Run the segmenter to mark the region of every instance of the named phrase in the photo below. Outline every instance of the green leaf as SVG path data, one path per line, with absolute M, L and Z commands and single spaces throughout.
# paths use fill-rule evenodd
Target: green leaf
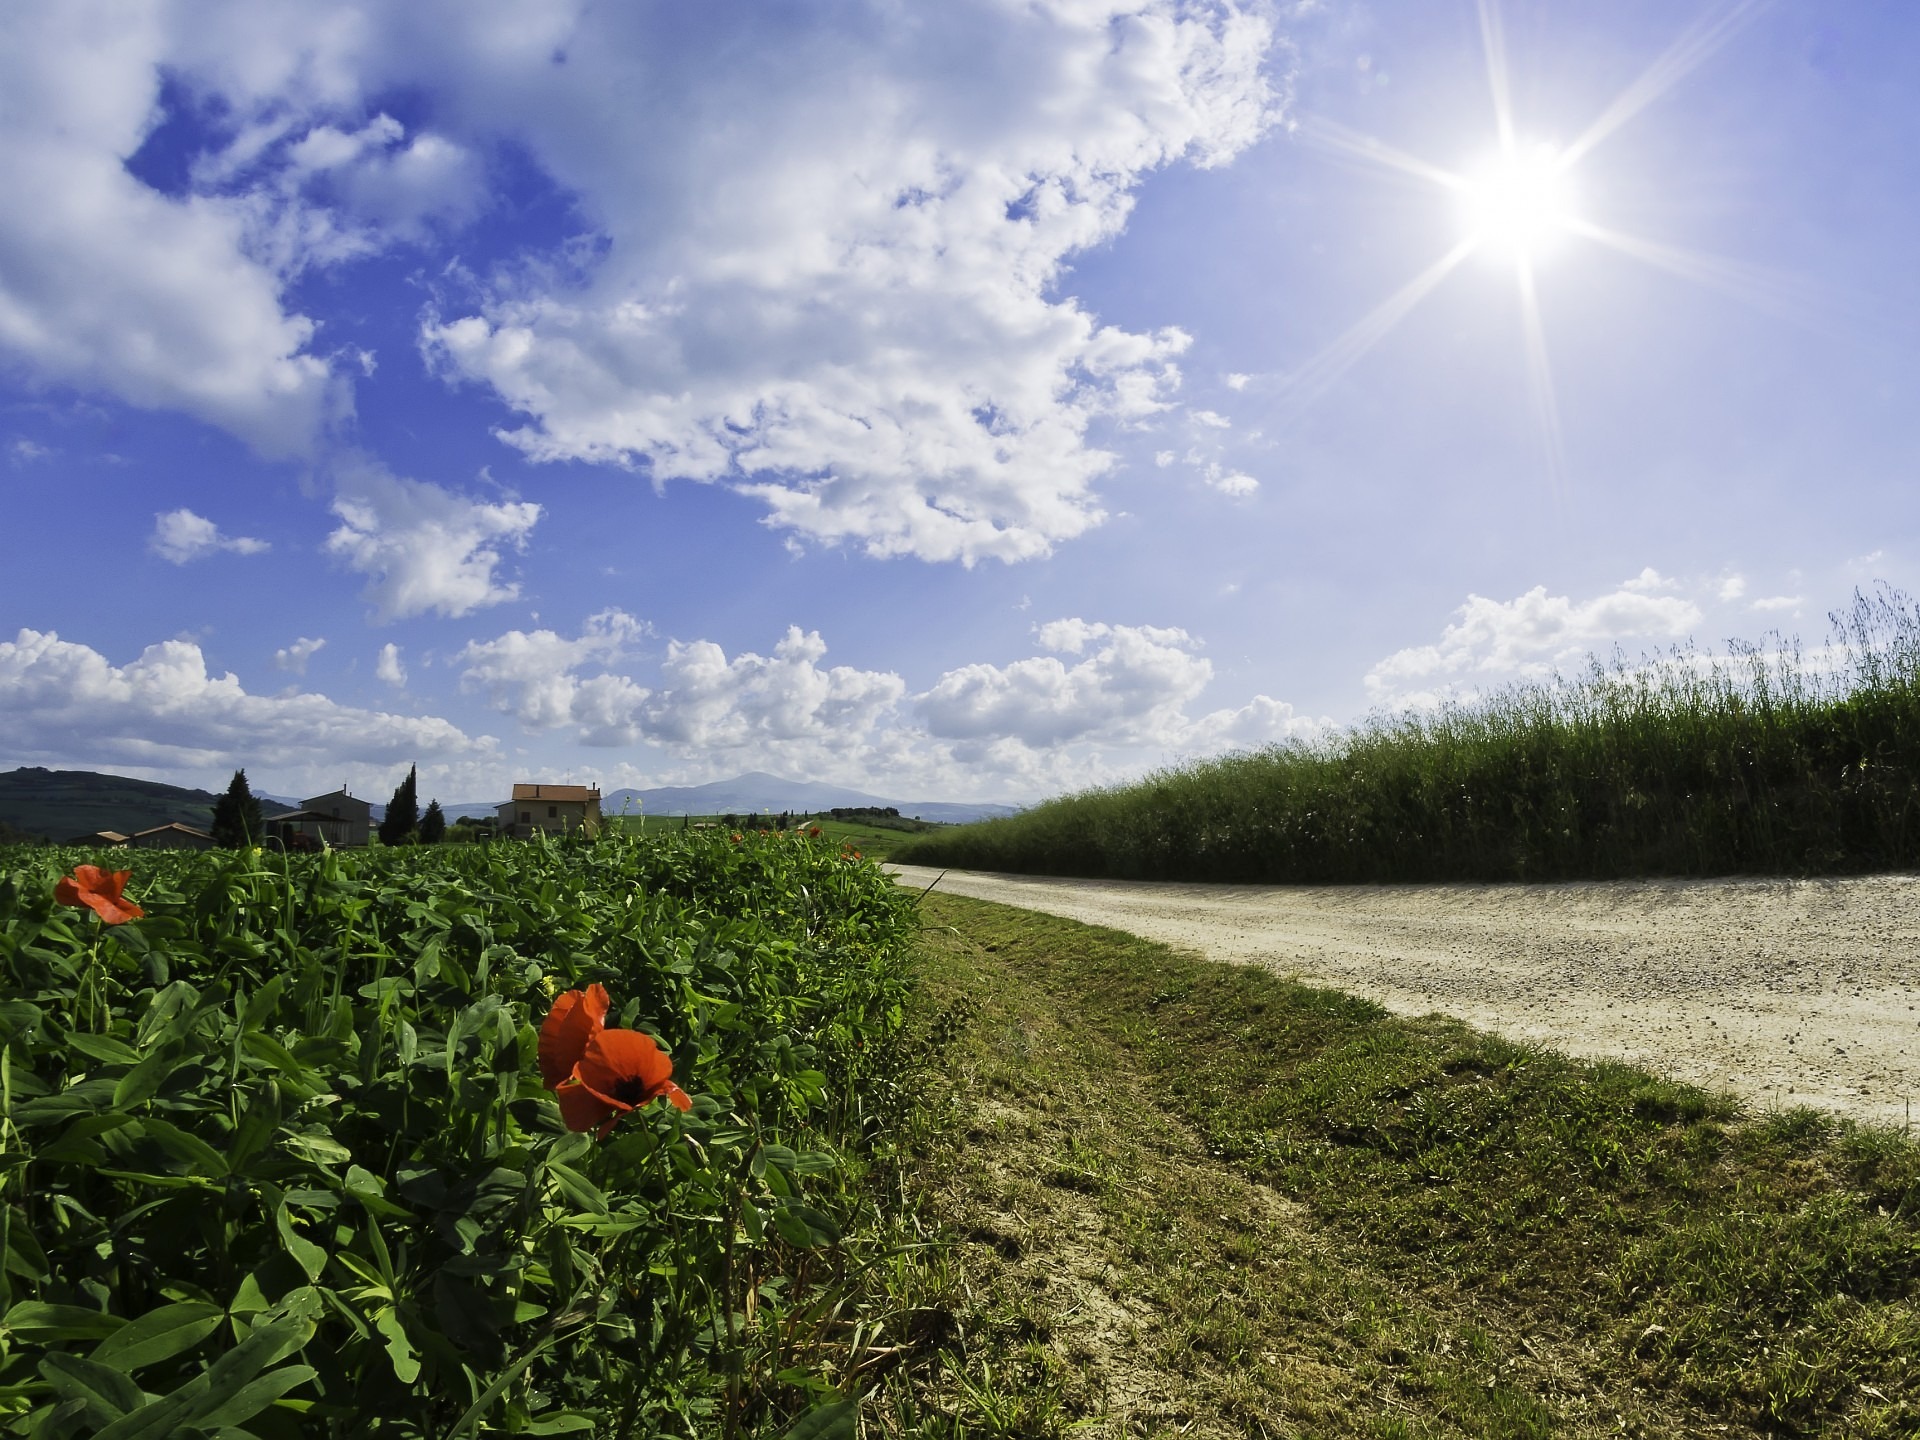
M 243 1014 L 241 1022 L 243 1030 L 256 1031 L 266 1024 L 277 1009 L 285 986 L 284 976 L 276 975 L 251 996 Z
M 318 1371 L 307 1365 L 292 1365 L 273 1370 L 247 1383 L 214 1409 L 195 1418 L 196 1425 L 205 1428 L 240 1425 L 279 1399 L 289 1391 L 315 1378 Z
M 139 1062 L 140 1057 L 137 1051 L 123 1042 L 109 1036 L 80 1031 L 69 1031 L 65 1038 L 65 1045 L 95 1060 L 110 1064 L 134 1065 Z
M 148 1397 L 135 1382 L 119 1371 L 92 1360 L 56 1351 L 39 1360 L 38 1370 L 57 1396 L 66 1401 L 81 1401 L 94 1425 L 103 1426 L 146 1403 Z
M 786 1432 L 782 1440 L 851 1440 L 855 1434 L 859 1406 L 857 1400 L 840 1400 L 811 1409 Z
M 185 981 L 176 981 L 162 989 L 154 998 L 146 1015 L 142 1018 L 136 1037 L 137 1045 L 146 1049 L 157 1040 L 176 1038 L 188 1029 L 193 1017 L 193 1008 L 200 998 L 197 990 Z
M 248 1053 L 295 1079 L 305 1076 L 308 1069 L 277 1040 L 260 1030 L 251 1030 L 242 1035 L 241 1045 Z
M 199 1344 L 219 1326 L 224 1315 L 218 1306 L 191 1300 L 164 1306 L 139 1316 L 103 1340 L 91 1353 L 90 1360 L 128 1373 L 180 1354 Z
M 256 1090 L 228 1146 L 229 1165 L 238 1172 L 250 1157 L 265 1147 L 281 1123 L 282 1111 L 278 1088 L 270 1081 Z
M 162 1440 L 194 1425 L 202 1416 L 214 1414 L 241 1395 L 255 1376 L 307 1342 L 312 1327 L 294 1320 L 255 1328 L 238 1346 L 219 1357 L 210 1369 L 188 1381 L 169 1394 L 121 1417 L 97 1433 L 93 1440 Z M 276 1397 L 269 1396 L 259 1409 Z
M 37 1343 L 66 1340 L 98 1340 L 110 1335 L 127 1324 L 123 1318 L 83 1307 L 24 1301 L 12 1306 L 0 1320 L 0 1326 L 22 1339 Z
M 587 1179 L 569 1166 L 550 1160 L 546 1168 L 560 1188 L 575 1205 L 598 1215 L 607 1215 L 610 1211 L 605 1195 Z
M 384 1307 L 375 1315 L 374 1325 L 385 1338 L 385 1346 L 396 1376 L 402 1383 L 411 1384 L 419 1375 L 420 1363 L 400 1318 L 392 1307 Z
M 341 1164 L 352 1161 L 352 1151 L 329 1136 L 318 1133 L 289 1133 L 281 1137 L 281 1145 L 317 1164 Z
M 803 1248 L 832 1244 L 840 1238 L 841 1230 L 837 1222 L 822 1212 L 810 1206 L 789 1203 L 779 1207 L 772 1217 L 775 1230 L 791 1244 Z
M 115 1109 L 126 1109 L 144 1101 L 154 1094 L 178 1065 L 178 1058 L 168 1049 L 161 1049 L 152 1053 L 121 1077 L 114 1090 L 112 1103 Z
M 326 1252 L 322 1247 L 304 1238 L 297 1233 L 287 1209 L 283 1203 L 276 1211 L 276 1225 L 287 1253 L 305 1272 L 309 1281 L 317 1281 L 325 1268 Z
M 214 1178 L 225 1178 L 229 1172 L 224 1157 L 202 1139 L 165 1121 L 152 1117 L 145 1117 L 138 1122 L 144 1132 L 155 1140 L 175 1158 L 186 1162 L 198 1173 Z
M 546 1435 L 583 1432 L 592 1430 L 597 1423 L 594 1417 L 575 1413 L 563 1413 L 551 1416 L 538 1418 L 524 1425 L 519 1433 L 531 1435 Z

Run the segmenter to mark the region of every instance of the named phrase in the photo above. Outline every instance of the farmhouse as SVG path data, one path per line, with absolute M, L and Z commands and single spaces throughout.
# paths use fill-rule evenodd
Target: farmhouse
M 99 830 L 71 838 L 63 843 L 73 846 L 105 847 L 125 845 L 129 843 L 129 836 L 113 830 Z
M 561 833 L 583 828 L 589 835 L 597 834 L 601 824 L 600 792 L 597 786 L 536 783 L 514 783 L 511 800 L 497 807 L 497 833 L 506 838 L 530 839 L 536 832 Z
M 171 822 L 134 833 L 126 842 L 133 846 L 143 848 L 205 850 L 213 847 L 214 842 L 211 834 L 177 822 Z
M 371 804 L 342 790 L 303 800 L 299 809 L 266 818 L 264 822 L 265 835 L 289 849 L 305 849 L 323 845 L 333 848 L 368 845 L 371 831 Z

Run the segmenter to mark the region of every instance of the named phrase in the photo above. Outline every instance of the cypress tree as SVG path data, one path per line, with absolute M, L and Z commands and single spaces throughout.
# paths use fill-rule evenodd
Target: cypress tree
M 395 790 L 386 808 L 386 813 L 377 830 L 384 845 L 400 845 L 413 838 L 419 822 L 416 766 L 410 766 L 408 775 Z
M 227 791 L 217 801 L 213 812 L 211 832 L 215 844 L 227 848 L 242 849 L 255 844 L 263 832 L 261 806 L 251 792 L 243 769 L 235 771 Z
M 437 799 L 433 798 L 420 821 L 418 835 L 421 844 L 439 844 L 444 838 L 447 827 L 446 819 Z

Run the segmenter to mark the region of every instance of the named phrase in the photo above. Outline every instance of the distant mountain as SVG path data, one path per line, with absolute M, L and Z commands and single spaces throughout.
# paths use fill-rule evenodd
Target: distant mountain
M 601 803 L 602 814 L 610 817 L 623 813 L 661 816 L 741 814 L 762 812 L 816 813 L 836 808 L 896 808 L 901 815 L 947 823 L 960 823 L 1016 813 L 1016 807 L 989 803 L 892 800 L 849 788 L 818 782 L 789 780 L 762 772 L 751 772 L 733 778 L 690 787 L 660 787 L 646 790 L 624 789 L 604 794 Z
M 61 841 L 103 829 L 129 834 L 175 821 L 206 830 L 211 824 L 216 793 L 96 772 L 50 770 L 34 766 L 0 773 L 0 821 L 25 832 Z M 295 807 L 261 796 L 263 816 L 276 814 Z

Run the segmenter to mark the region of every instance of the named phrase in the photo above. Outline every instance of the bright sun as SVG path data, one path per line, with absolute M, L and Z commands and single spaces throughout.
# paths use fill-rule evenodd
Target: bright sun
M 1569 177 L 1556 152 L 1549 147 L 1506 152 L 1462 177 L 1460 186 L 1469 235 L 1478 244 L 1520 260 L 1531 260 L 1567 232 L 1576 215 Z
M 1464 233 L 1456 244 L 1292 373 L 1287 380 L 1291 406 L 1302 406 L 1331 386 L 1470 256 L 1477 253 L 1503 262 L 1517 281 L 1529 384 L 1547 451 L 1548 470 L 1557 487 L 1564 484 L 1566 469 L 1536 273 L 1540 259 L 1566 237 L 1598 242 L 1640 261 L 1692 280 L 1738 291 L 1740 266 L 1607 228 L 1583 213 L 1572 177 L 1590 152 L 1639 114 L 1728 40 L 1765 0 L 1710 0 L 1709 8 L 1569 144 L 1558 146 L 1523 143 L 1515 124 L 1499 0 L 1476 0 L 1498 147 L 1484 164 L 1455 172 L 1327 120 L 1310 118 L 1301 127 L 1303 137 L 1334 152 L 1451 192 L 1460 210 Z

